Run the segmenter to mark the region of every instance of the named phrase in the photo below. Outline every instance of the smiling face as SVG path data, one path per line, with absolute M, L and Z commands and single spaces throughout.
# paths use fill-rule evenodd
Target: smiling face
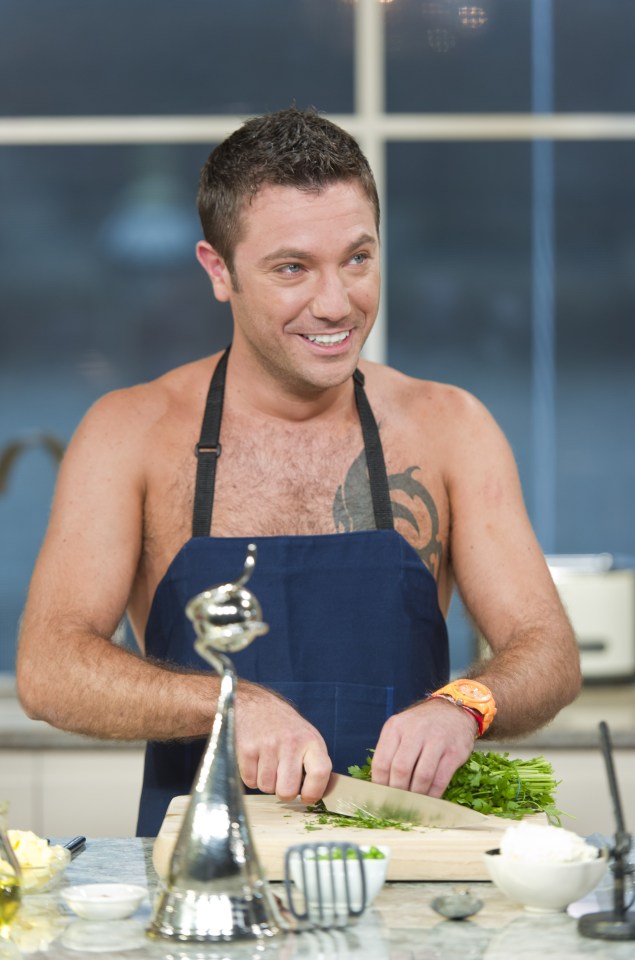
M 356 181 L 337 182 L 318 193 L 302 191 L 293 187 L 264 186 L 245 209 L 241 239 L 235 249 L 233 274 L 209 243 L 200 242 L 196 253 L 212 282 L 217 299 L 230 302 L 234 319 L 233 351 L 289 393 L 306 397 L 345 382 L 353 374 L 363 345 L 374 323 L 379 303 L 379 244 L 373 207 Z

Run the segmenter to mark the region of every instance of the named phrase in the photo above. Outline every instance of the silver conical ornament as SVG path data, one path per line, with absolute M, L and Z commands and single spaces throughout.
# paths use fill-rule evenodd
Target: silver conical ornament
M 194 597 L 186 606 L 186 614 L 193 622 L 196 634 L 195 649 L 221 677 L 220 694 L 211 733 L 192 788 L 190 800 L 173 853 L 167 876 L 161 885 L 148 931 L 148 935 L 187 941 L 218 941 L 273 937 L 286 928 L 262 870 L 253 844 L 245 810 L 235 747 L 235 700 L 236 674 L 226 653 L 242 649 L 267 630 L 258 600 L 244 587 L 255 565 L 256 547 L 250 543 L 242 575 L 235 582 L 216 586 Z

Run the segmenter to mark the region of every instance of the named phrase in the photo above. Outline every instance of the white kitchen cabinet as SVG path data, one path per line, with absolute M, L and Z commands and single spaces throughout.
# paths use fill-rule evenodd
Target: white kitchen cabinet
M 32 751 L 1 750 L 0 755 L 0 800 L 8 800 L 10 805 L 9 810 L 9 825 L 21 828 L 36 829 L 30 825 L 36 822 L 35 801 L 36 789 L 35 785 L 37 776 L 36 771 L 37 764 Z
M 118 749 L 77 749 L 50 749 L 0 750 L 0 798 L 10 801 L 9 825 L 19 829 L 30 829 L 42 836 L 67 837 L 79 834 L 95 837 L 134 836 L 143 769 L 143 749 Z

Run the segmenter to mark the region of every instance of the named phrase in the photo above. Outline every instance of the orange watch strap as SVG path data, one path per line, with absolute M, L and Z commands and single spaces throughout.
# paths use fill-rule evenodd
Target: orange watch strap
M 431 698 L 440 697 L 451 700 L 457 705 L 461 707 L 474 716 L 479 726 L 479 736 L 483 735 L 488 729 L 492 722 L 496 713 L 496 705 L 491 690 L 479 681 L 468 678 L 460 678 L 447 684 L 430 695 Z

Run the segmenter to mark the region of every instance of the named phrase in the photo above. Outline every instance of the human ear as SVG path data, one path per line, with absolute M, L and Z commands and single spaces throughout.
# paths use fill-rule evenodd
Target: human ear
M 216 299 L 221 302 L 229 301 L 232 288 L 230 272 L 224 260 L 218 252 L 206 241 L 200 240 L 196 246 L 196 256 L 211 281 Z

